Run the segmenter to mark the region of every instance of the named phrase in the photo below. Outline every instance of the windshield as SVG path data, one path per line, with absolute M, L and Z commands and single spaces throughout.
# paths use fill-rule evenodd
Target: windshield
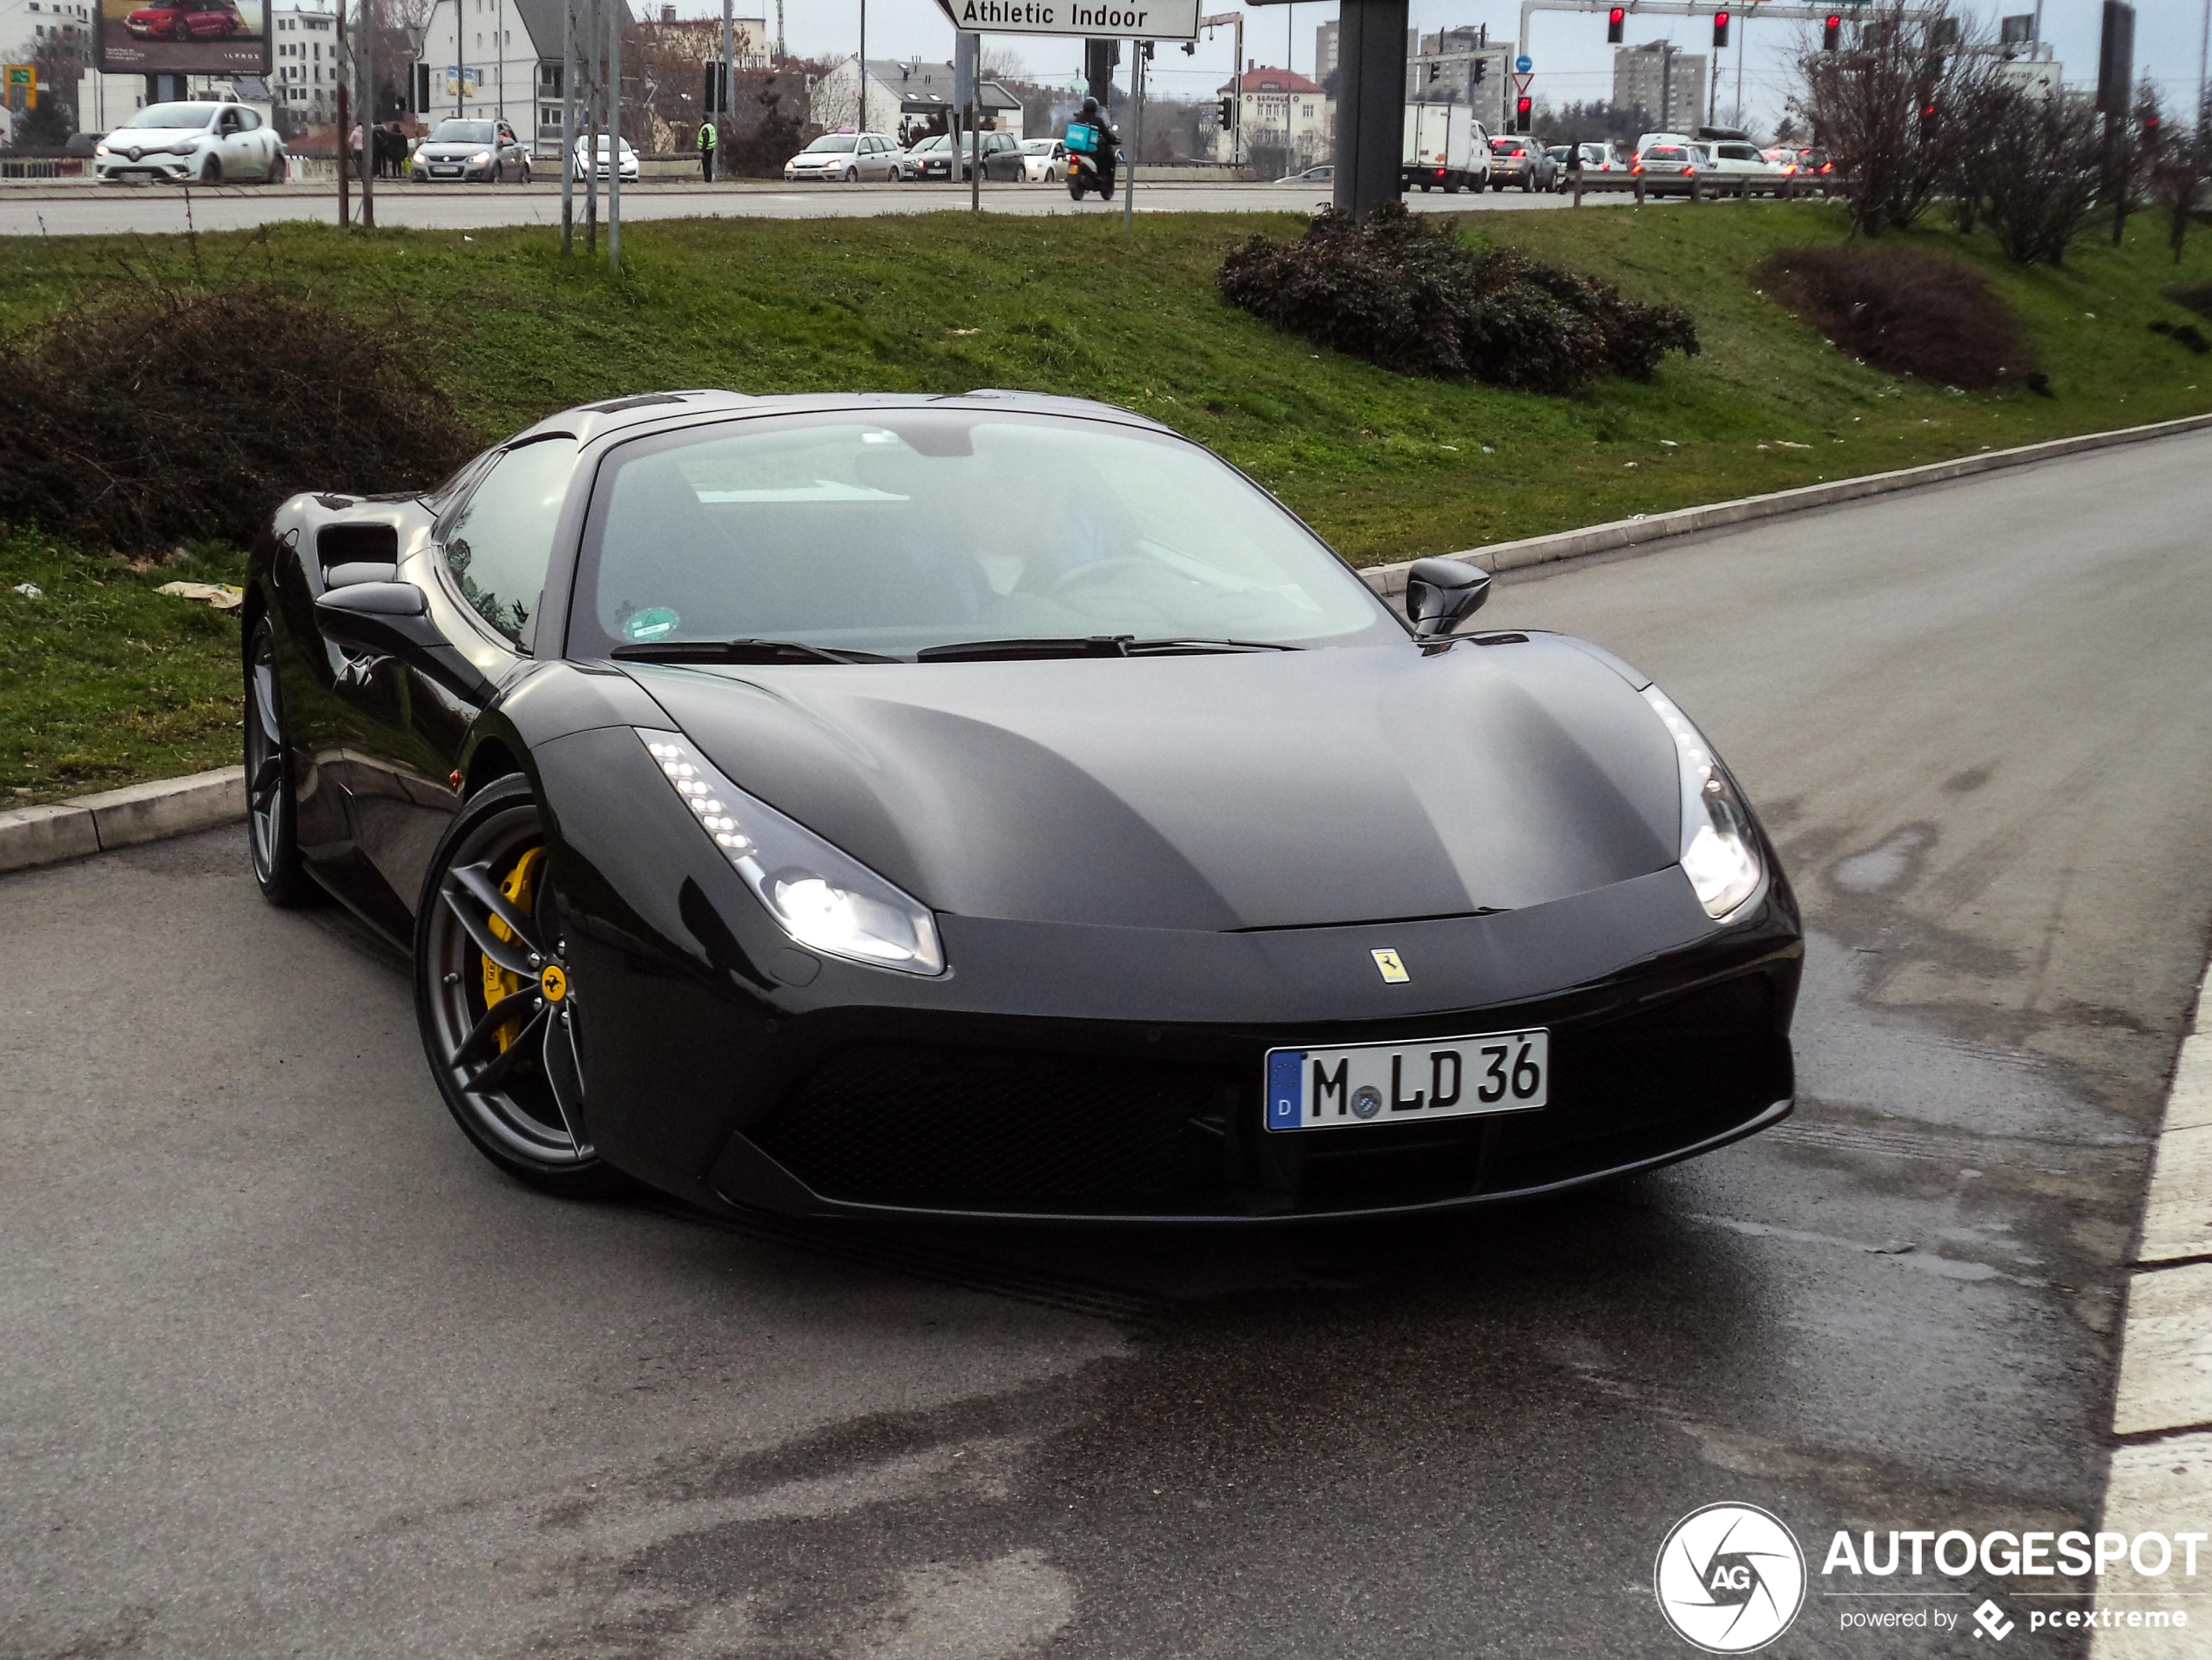
M 806 152 L 852 152 L 856 148 L 857 139 L 856 135 L 844 134 L 826 134 L 817 138 L 806 146 Z
M 152 105 L 135 113 L 127 123 L 128 127 L 168 129 L 199 128 L 207 125 L 219 105 L 204 103 L 171 103 Z
M 1233 639 L 1278 644 L 1398 639 L 1404 634 L 1358 578 L 1270 496 L 1201 449 L 1175 438 L 1096 420 L 974 410 L 899 409 L 725 423 L 622 445 L 599 471 L 578 571 L 571 653 L 600 656 L 619 644 L 768 639 L 904 658 L 930 647 L 1019 638 Z
M 490 122 L 458 119 L 447 119 L 440 122 L 429 136 L 428 142 L 457 145 L 489 143 L 494 136 L 494 125 Z
M 1023 142 L 1022 147 L 1024 154 L 1039 155 L 1048 155 L 1055 149 L 1055 141 L 1049 139 L 1035 139 Z

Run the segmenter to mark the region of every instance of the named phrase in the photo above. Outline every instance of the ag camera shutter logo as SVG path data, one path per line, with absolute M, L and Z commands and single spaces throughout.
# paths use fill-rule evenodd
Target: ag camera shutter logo
M 1756 1507 L 1720 1502 L 1693 1512 L 1674 1525 L 1661 1545 L 1655 1567 L 1654 1587 L 1661 1613 L 1676 1633 L 1696 1648 L 1712 1654 L 1743 1654 L 1764 1648 L 1785 1632 L 1797 1617 L 1804 1599 L 1807 1573 L 1804 1557 L 1793 1535 L 1775 1515 Z

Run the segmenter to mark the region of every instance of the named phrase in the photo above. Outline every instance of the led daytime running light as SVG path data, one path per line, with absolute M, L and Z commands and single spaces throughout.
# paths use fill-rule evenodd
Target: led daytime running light
M 1716 919 L 1730 920 L 1745 907 L 1761 887 L 1764 873 L 1749 815 L 1727 773 L 1701 732 L 1656 686 L 1646 687 L 1642 695 L 1662 719 L 1674 742 L 1677 759 L 1682 808 L 1679 860 L 1704 909 Z
M 637 732 L 655 763 L 704 831 L 786 933 L 811 949 L 880 968 L 928 976 L 944 972 L 943 954 L 930 910 L 790 818 L 736 788 L 678 734 L 641 730 Z

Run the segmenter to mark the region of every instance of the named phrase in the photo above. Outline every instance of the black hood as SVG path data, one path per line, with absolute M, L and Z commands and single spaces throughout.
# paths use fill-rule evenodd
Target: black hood
M 1521 908 L 1661 870 L 1676 860 L 1679 796 L 1672 746 L 1656 715 L 1621 676 L 1566 641 L 1543 636 L 1426 656 L 1411 644 L 1198 657 L 759 668 L 629 667 L 677 723 L 737 785 L 791 814 L 941 912 L 980 917 L 1208 930 L 1312 926 Z

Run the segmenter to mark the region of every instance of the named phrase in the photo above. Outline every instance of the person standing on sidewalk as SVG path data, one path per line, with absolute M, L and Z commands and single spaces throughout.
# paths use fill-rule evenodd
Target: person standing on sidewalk
M 696 141 L 699 155 L 703 182 L 711 183 L 714 182 L 716 152 L 718 142 L 718 134 L 713 122 L 710 119 L 701 122 Z

